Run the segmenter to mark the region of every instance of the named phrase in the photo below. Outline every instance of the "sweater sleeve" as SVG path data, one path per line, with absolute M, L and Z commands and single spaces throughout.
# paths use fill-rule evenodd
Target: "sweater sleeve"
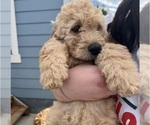
M 123 98 L 119 96 L 118 96 L 116 108 L 116 112 L 118 116 L 118 118 L 120 121 L 122 125 L 140 125 L 140 114 L 138 104 L 139 106 L 139 95 L 135 95 L 135 96 Z
M 123 98 L 119 96 L 117 97 L 118 99 L 117 98 L 116 112 L 118 116 L 118 118 L 120 121 L 122 125 L 140 125 L 140 96 L 138 95 L 133 96 L 124 98 Z M 137 63 L 137 67 L 139 70 L 139 58 L 138 51 L 134 52 L 133 51 L 132 56 L 133 60 Z

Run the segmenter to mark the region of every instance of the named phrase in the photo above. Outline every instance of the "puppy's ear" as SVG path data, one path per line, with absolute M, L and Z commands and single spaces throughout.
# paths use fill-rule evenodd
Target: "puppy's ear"
M 55 37 L 56 39 L 61 41 L 64 40 L 65 37 L 67 36 L 71 29 L 73 24 L 74 24 L 74 21 L 71 21 L 67 23 L 65 23 L 62 21 L 58 22 L 56 22 L 53 29 L 52 33 L 52 37 Z
M 53 29 L 52 36 L 53 37 L 54 37 L 59 40 L 64 40 L 65 36 L 69 33 L 69 27 L 67 27 L 67 24 L 66 26 L 63 22 L 59 24 L 57 23 L 55 24 Z

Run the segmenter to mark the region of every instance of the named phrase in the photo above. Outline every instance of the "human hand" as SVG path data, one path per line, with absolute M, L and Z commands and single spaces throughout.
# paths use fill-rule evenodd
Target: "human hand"
M 105 80 L 105 79 L 102 75 L 100 71 L 98 70 L 97 66 L 84 64 L 85 65 L 79 65 L 69 70 L 69 78 L 64 81 L 63 87 L 61 87 L 62 91 L 59 89 L 53 89 L 52 91 L 54 94 L 57 100 L 61 102 L 68 102 L 77 100 L 88 101 L 97 100 L 101 99 L 106 98 L 112 95 L 115 95 L 116 93 L 110 91 L 106 85 Z M 64 93 L 67 97 L 66 98 L 63 94 Z M 63 93 L 61 92 L 63 91 Z

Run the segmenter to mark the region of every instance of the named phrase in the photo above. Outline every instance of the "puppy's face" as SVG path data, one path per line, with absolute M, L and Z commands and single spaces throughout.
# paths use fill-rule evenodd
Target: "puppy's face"
M 90 1 L 86 0 L 77 0 L 73 2 L 68 4 L 62 8 L 62 9 L 56 20 L 56 23 L 53 32 L 53 36 L 60 40 L 61 42 L 65 42 L 68 47 L 69 53 L 72 57 L 77 59 L 84 60 L 86 61 L 95 59 L 96 57 L 100 52 L 105 42 L 106 33 L 104 21 L 104 18 L 101 12 L 98 8 L 94 7 Z

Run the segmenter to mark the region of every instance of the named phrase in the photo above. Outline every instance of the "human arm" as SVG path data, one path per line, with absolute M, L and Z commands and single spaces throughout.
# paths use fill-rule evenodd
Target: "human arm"
M 60 89 L 53 89 L 52 91 L 58 101 L 64 102 L 68 102 L 78 100 L 88 101 L 102 99 L 102 98 L 106 98 L 112 95 L 117 94 L 115 93 L 110 91 L 107 87 L 105 82 L 105 78 L 103 77 L 101 73 L 98 69 L 97 66 L 84 64 L 85 65 L 79 65 L 69 70 L 69 78 L 64 81 L 63 87 L 61 87 L 62 90 L 67 97 L 71 99 L 70 100 L 66 98 L 63 94 Z

